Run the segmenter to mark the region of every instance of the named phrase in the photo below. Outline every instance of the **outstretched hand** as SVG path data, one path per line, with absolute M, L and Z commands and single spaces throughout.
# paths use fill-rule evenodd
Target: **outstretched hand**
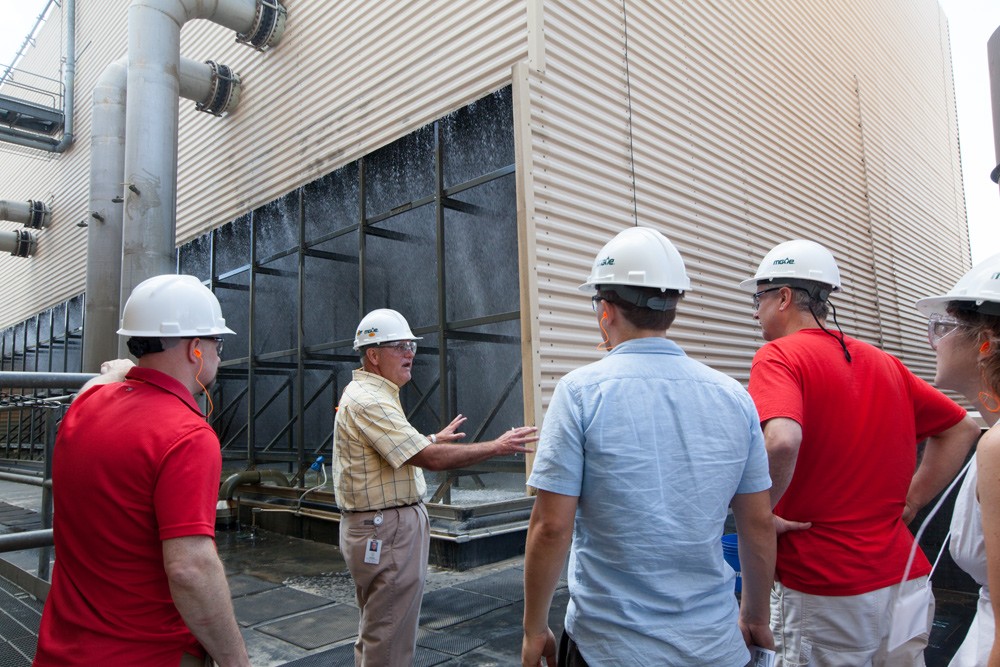
M 459 413 L 446 427 L 439 432 L 435 434 L 437 444 L 455 442 L 467 436 L 465 432 L 458 432 L 457 430 L 468 418 Z
M 531 426 L 521 426 L 512 428 L 501 435 L 495 441 L 499 449 L 498 455 L 503 455 L 515 453 L 531 453 L 535 450 L 525 447 L 526 444 L 538 441 L 537 431 L 537 427 Z

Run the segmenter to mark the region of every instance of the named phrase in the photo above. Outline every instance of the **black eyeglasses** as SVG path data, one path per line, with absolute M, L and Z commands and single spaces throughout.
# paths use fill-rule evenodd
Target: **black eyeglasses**
M 753 301 L 753 307 L 754 311 L 759 310 L 760 306 L 760 297 L 765 294 L 769 292 L 780 290 L 783 286 L 779 286 L 775 287 L 771 287 L 754 293 L 752 297 Z

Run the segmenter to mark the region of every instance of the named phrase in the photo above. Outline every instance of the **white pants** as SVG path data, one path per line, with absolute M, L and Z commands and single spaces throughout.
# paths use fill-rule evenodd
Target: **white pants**
M 991 602 L 988 590 L 984 586 L 981 590 L 977 606 L 977 612 L 962 644 L 949 664 L 949 667 L 977 667 L 986 665 L 994 643 L 995 621 Z
M 900 584 L 853 596 L 817 596 L 796 591 L 775 582 L 771 595 L 771 625 L 776 644 L 776 667 L 808 666 L 815 667 L 924 667 L 923 652 L 928 640 L 927 633 L 910 640 L 889 653 L 887 643 L 891 619 L 890 605 Z M 925 585 L 926 577 L 906 582 L 905 586 Z M 928 627 L 933 619 L 934 609 L 932 604 L 928 611 Z

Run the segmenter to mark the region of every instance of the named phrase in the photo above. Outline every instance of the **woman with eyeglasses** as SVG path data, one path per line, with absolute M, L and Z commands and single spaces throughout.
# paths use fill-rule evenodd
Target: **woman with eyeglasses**
M 989 428 L 980 440 L 971 466 L 957 496 L 951 526 L 950 551 L 956 563 L 981 585 L 977 612 L 964 641 L 951 662 L 949 667 L 1000 666 L 1000 642 L 996 641 L 996 617 L 1000 600 L 991 601 L 990 587 L 1000 588 L 1000 427 L 996 424 L 1000 416 L 1000 253 L 973 267 L 947 294 L 923 299 L 917 302 L 917 309 L 929 316 L 928 339 L 937 356 L 936 384 L 938 388 L 958 391 L 977 409 Z

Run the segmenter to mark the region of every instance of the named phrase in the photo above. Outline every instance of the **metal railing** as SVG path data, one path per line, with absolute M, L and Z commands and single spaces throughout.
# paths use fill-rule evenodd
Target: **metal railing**
M 0 472 L 0 480 L 40 487 L 42 491 L 40 519 L 43 529 L 0 535 L 0 553 L 39 548 L 37 571 L 37 577 L 45 582 L 49 580 L 53 541 L 51 461 L 58 425 L 69 405 L 73 393 L 53 394 L 51 390 L 77 390 L 95 374 L 82 373 L 0 372 L 0 436 L 4 458 L 14 466 Z M 19 464 L 38 461 L 42 463 L 41 474 L 30 474 L 16 468 Z

